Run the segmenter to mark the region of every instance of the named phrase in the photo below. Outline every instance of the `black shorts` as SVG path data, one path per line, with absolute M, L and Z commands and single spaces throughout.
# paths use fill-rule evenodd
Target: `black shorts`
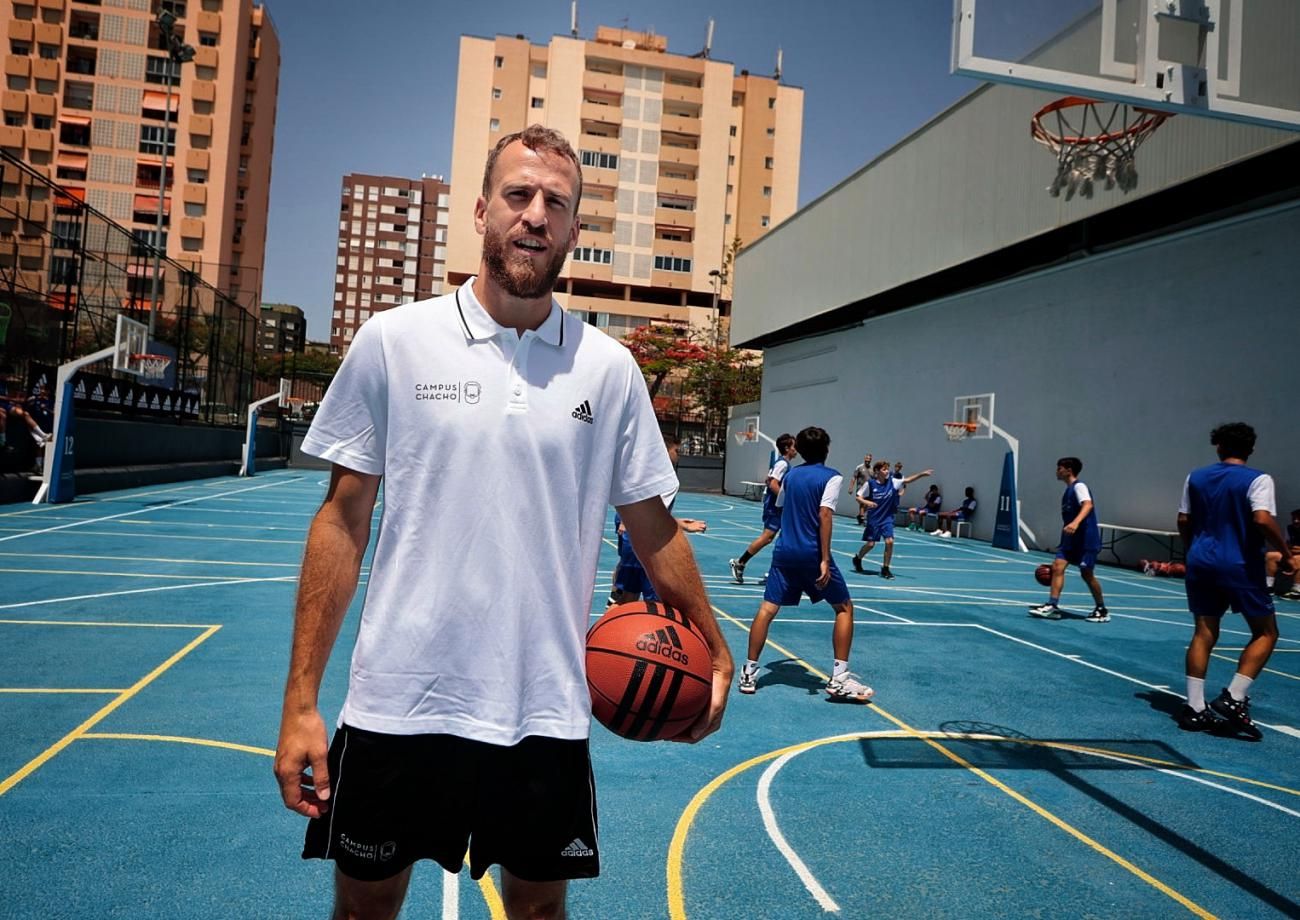
M 420 858 L 433 859 L 449 872 L 458 873 L 469 850 L 471 876 L 478 880 L 493 862 L 522 879 L 535 882 L 596 877 L 599 873 L 596 802 L 587 739 L 569 740 L 531 736 L 508 748 L 443 734 L 405 736 L 376 733 L 344 725 L 336 732 L 328 755 L 332 788 L 329 813 L 308 822 L 303 858 L 332 859 L 346 876 L 373 882 L 394 876 Z

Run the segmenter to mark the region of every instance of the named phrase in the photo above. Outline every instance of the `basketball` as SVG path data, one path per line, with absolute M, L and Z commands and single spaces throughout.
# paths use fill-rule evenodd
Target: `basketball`
M 637 602 L 610 607 L 588 630 L 586 646 L 586 668 L 593 715 L 612 732 L 630 740 L 649 741 L 671 738 L 686 730 L 710 704 L 712 693 L 712 670 L 710 653 L 704 637 L 679 611 L 659 602 Z
M 1042 564 L 1037 567 L 1035 571 L 1035 578 L 1040 585 L 1046 586 L 1050 586 L 1052 579 L 1052 566 L 1048 564 Z

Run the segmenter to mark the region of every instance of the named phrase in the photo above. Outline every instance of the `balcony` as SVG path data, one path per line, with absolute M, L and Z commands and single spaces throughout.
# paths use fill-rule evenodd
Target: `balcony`
M 578 149 L 616 155 L 621 154 L 621 143 L 620 139 L 591 134 L 581 133 L 579 137 Z
M 34 41 L 34 23 L 29 20 L 10 19 L 7 28 L 7 32 L 9 39 L 30 44 Z
M 665 194 L 693 199 L 697 197 L 697 183 L 693 180 L 667 177 L 660 174 L 657 179 L 657 191 L 661 194 Z
M 66 0 L 37 0 L 37 6 L 42 9 L 56 10 L 62 12 L 66 4 Z M 90 0 L 90 2 L 95 2 L 95 0 Z
M 188 204 L 196 204 L 205 205 L 207 201 L 207 188 L 202 185 L 188 183 L 183 186 L 182 199 L 183 203 Z
M 193 60 L 196 67 L 206 67 L 216 69 L 218 62 L 218 53 L 216 49 L 209 47 L 198 47 Z
M 60 62 L 53 59 L 37 58 L 32 60 L 32 77 L 37 80 L 56 81 L 59 79 L 60 71 Z
M 619 126 L 623 121 L 623 115 L 621 106 L 612 105 L 589 101 L 585 101 L 581 104 L 580 117 L 583 122 L 591 122 Z
M 221 17 L 219 13 L 200 11 L 196 18 L 195 24 L 198 31 L 216 34 L 220 34 L 221 30 Z
M 582 230 L 579 236 L 578 246 L 611 251 L 615 249 L 614 235 L 612 231 L 606 232 Z M 597 264 L 595 263 L 574 263 L 578 264 Z
M 662 88 L 662 97 L 665 102 L 683 102 L 701 106 L 703 102 L 703 92 L 702 87 L 695 87 L 676 84 L 669 81 L 665 81 Z
M 625 88 L 625 77 L 620 73 L 616 74 L 586 69 L 583 73 L 582 88 L 620 94 L 621 97 Z
M 187 151 L 185 163 L 187 169 L 193 169 L 207 171 L 210 166 L 210 152 L 206 150 L 199 150 L 191 149 Z
M 673 208 L 666 208 L 660 207 L 655 209 L 655 225 L 669 227 L 677 227 L 694 230 L 696 224 L 696 216 L 694 211 L 681 210 Z
M 669 114 L 665 113 L 662 117 L 660 126 L 662 132 L 679 134 L 694 137 L 700 137 L 700 119 L 686 116 Z
M 656 239 L 653 245 L 653 255 L 690 259 L 695 256 L 693 242 L 675 241 Z M 672 273 L 676 274 L 689 277 L 689 273 Z
M 700 163 L 699 150 L 685 147 L 671 146 L 665 143 L 660 145 L 659 158 L 660 163 L 674 163 L 698 167 Z
M 202 80 L 196 80 L 191 88 L 191 94 L 194 101 L 211 103 L 215 102 L 216 96 L 216 89 L 214 81 Z
M 582 166 L 582 176 L 584 185 L 596 185 L 607 186 L 618 185 L 618 170 L 614 169 L 589 166 Z
M 5 90 L 0 98 L 0 106 L 6 112 L 26 114 L 28 106 L 28 95 L 23 92 Z
M 25 133 L 25 129 L 19 127 L 5 126 L 0 126 L 0 148 L 10 148 L 21 152 L 25 148 L 26 142 Z
M 180 230 L 180 234 L 182 238 L 202 241 L 204 237 L 204 220 L 196 218 L 185 218 L 181 220 Z
M 580 216 L 612 220 L 616 214 L 616 205 L 614 201 L 606 201 L 583 196 L 577 209 Z
M 53 132 L 49 130 L 30 129 L 27 134 L 27 146 L 30 151 L 40 151 L 49 152 L 53 150 Z
M 25 55 L 8 54 L 5 58 L 5 76 L 10 77 L 21 78 L 25 79 L 30 77 L 31 69 L 31 58 Z
M 190 132 L 194 135 L 211 137 L 212 133 L 212 118 L 208 116 L 195 115 L 190 117 L 189 128 Z
M 35 40 L 39 43 L 50 45 L 63 45 L 63 27 L 56 23 L 43 23 L 36 24 L 35 31 Z

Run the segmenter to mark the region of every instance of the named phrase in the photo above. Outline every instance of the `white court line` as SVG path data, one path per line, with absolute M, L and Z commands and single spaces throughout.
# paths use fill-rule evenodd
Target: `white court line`
M 442 891 L 442 920 L 458 920 L 459 914 L 459 874 L 454 874 L 443 870 L 442 875 L 443 884 Z
M 840 907 L 818 882 L 806 865 L 788 843 L 779 829 L 770 801 L 770 788 L 773 777 L 782 769 L 787 762 L 802 751 L 796 750 L 783 755 L 771 764 L 763 773 L 758 784 L 757 793 L 758 806 L 763 823 L 770 839 L 795 872 L 805 887 L 825 912 L 840 912 Z
M 78 533 L 83 536 L 127 537 L 137 541 L 149 539 L 158 540 L 187 540 L 210 541 L 228 543 L 250 543 L 287 545 L 300 547 L 304 544 L 301 538 L 293 540 L 280 540 L 233 536 L 208 536 L 171 533 L 150 533 L 142 531 L 105 531 L 83 530 Z M 5 530 L 1 527 L 0 532 Z
M 103 521 L 119 519 L 153 511 L 153 508 L 143 508 L 117 514 L 88 519 L 81 519 L 57 526 L 22 532 L 0 537 L 0 542 L 4 542 L 22 537 L 43 534 L 75 527 L 87 523 L 98 523 Z M 215 496 L 199 496 L 174 503 L 171 507 L 176 507 L 228 494 L 239 494 L 272 487 L 282 484 L 281 482 L 272 482 L 259 485 L 235 490 Z M 299 480 L 287 480 L 284 482 L 293 482 Z
M 68 559 L 113 561 L 117 562 L 136 561 L 164 564 L 197 565 L 250 566 L 259 567 L 283 567 L 298 568 L 300 563 L 190 559 L 175 559 L 156 557 L 146 557 L 49 553 L 24 553 L 0 552 L 0 557 L 7 557 L 41 559 Z
M 274 576 L 272 577 L 233 579 L 211 582 L 200 582 L 178 585 L 171 585 L 53 598 L 0 605 L 0 610 L 13 609 L 51 604 L 138 594 L 217 586 L 230 586 L 242 584 L 283 582 L 292 583 L 297 581 L 296 576 Z

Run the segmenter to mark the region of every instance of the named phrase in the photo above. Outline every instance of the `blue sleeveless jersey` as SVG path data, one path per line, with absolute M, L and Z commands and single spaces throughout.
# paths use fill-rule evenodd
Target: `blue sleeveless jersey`
M 1187 579 L 1210 578 L 1225 584 L 1233 583 L 1262 584 L 1265 573 L 1265 543 L 1259 529 L 1255 526 L 1248 491 L 1262 471 L 1244 465 L 1219 462 L 1193 471 L 1188 478 L 1188 504 L 1192 533 L 1192 543 L 1186 550 Z
M 783 566 L 809 564 L 816 565 L 820 563 L 820 508 L 823 495 L 830 480 L 841 475 L 838 471 L 819 463 L 801 465 L 790 470 L 783 479 L 784 505 L 782 527 L 773 552 L 773 564 Z
M 1085 551 L 1099 552 L 1101 546 L 1100 531 L 1096 511 L 1095 497 L 1092 508 L 1074 534 L 1067 534 L 1063 531 L 1061 537 L 1061 548 L 1075 548 Z M 1076 482 L 1067 487 L 1062 498 L 1061 511 L 1063 524 L 1068 524 L 1077 516 L 1082 506 L 1075 487 L 1082 481 L 1076 480 Z
M 873 477 L 870 481 L 870 490 L 869 499 L 876 503 L 876 507 L 868 509 L 868 520 L 871 525 L 879 526 L 892 521 L 899 505 L 900 497 L 893 479 L 887 479 L 883 484 Z
M 776 504 L 777 496 L 773 494 L 769 484 L 765 480 L 762 504 L 762 511 L 765 521 L 771 514 L 779 517 L 782 513 L 781 507 Z M 789 462 L 783 458 L 779 458 L 768 472 L 767 480 L 774 478 L 783 483 L 784 475 L 788 474 Z

